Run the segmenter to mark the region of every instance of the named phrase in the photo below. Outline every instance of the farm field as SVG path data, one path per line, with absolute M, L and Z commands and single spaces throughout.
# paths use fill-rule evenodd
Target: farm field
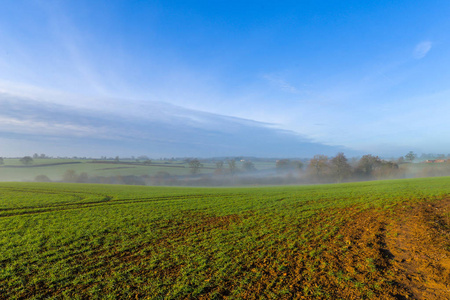
M 48 183 L 0 183 L 0 299 L 282 299 L 449 299 L 450 269 L 450 217 L 450 177 L 319 185 L 236 188 L 188 188 Z
M 54 181 L 58 181 L 62 179 L 66 170 L 72 170 L 78 173 L 84 172 L 91 176 L 113 176 L 142 175 L 155 174 L 161 171 L 164 171 L 174 175 L 185 175 L 189 174 L 189 168 L 182 162 L 156 162 L 150 165 L 132 165 L 127 162 L 116 163 L 113 161 L 97 162 L 90 160 L 64 159 L 38 159 L 34 160 L 33 164 L 26 166 L 20 163 L 18 159 L 5 159 L 4 165 L 0 167 L 0 181 L 33 181 L 35 177 L 42 174 L 47 176 Z
M 33 163 L 29 165 L 25 165 L 18 159 L 5 158 L 4 165 L 0 165 L 0 181 L 34 181 L 36 176 L 41 175 L 47 175 L 51 181 L 60 181 L 67 170 L 72 170 L 79 174 L 84 172 L 91 176 L 129 176 L 154 175 L 159 172 L 163 172 L 175 176 L 184 176 L 192 174 L 188 163 L 182 161 L 154 161 L 150 164 L 146 165 L 132 161 L 121 161 L 117 163 L 111 160 L 107 161 L 98 161 L 86 159 L 35 159 Z M 203 167 L 199 169 L 199 174 L 212 174 L 216 167 L 214 163 L 203 163 Z M 254 162 L 257 170 L 275 169 L 275 161 L 273 162 Z M 236 162 L 237 167 L 242 167 L 242 162 Z

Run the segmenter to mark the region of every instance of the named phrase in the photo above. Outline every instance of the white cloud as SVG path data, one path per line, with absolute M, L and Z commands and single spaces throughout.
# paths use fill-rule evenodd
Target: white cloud
M 413 57 L 416 59 L 420 59 L 426 56 L 429 51 L 430 51 L 432 47 L 432 43 L 429 41 L 424 41 L 418 44 L 417 44 L 413 52 Z
M 106 132 L 105 129 L 93 127 L 94 126 L 84 126 L 76 124 L 53 123 L 47 121 L 23 120 L 11 117 L 0 116 L 0 131 L 15 134 L 34 134 L 54 136 L 70 136 L 89 137 L 106 136 Z
M 112 149 L 121 149 L 130 155 L 138 151 L 152 155 L 159 153 L 169 156 L 226 156 L 233 155 L 270 156 L 312 156 L 318 152 L 327 154 L 342 151 L 342 147 L 333 147 L 314 142 L 294 132 L 274 128 L 269 124 L 227 116 L 202 112 L 162 103 L 154 102 L 139 106 L 149 113 L 130 117 L 125 117 L 112 111 L 98 112 L 65 105 L 57 104 L 4 94 L 0 94 L 0 105 L 3 109 L 0 113 L 0 139 L 5 138 L 21 141 L 25 150 L 30 140 L 41 141 L 38 148 L 45 149 L 56 144 L 64 146 L 71 143 L 85 146 L 86 156 L 94 155 L 91 149 L 99 148 L 106 152 Z M 128 108 L 124 105 L 124 110 L 133 111 Z M 68 151 L 65 155 L 74 155 Z

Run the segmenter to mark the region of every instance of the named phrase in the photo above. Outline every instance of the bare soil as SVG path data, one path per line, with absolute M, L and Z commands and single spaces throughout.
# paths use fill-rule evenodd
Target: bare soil
M 411 207 L 404 207 L 396 216 L 391 225 L 392 234 L 386 237 L 387 250 L 392 254 L 391 269 L 395 274 L 396 281 L 409 292 L 405 299 L 450 299 L 450 228 L 450 198 L 441 201 L 425 203 Z
M 424 299 L 428 300 L 441 299 L 450 299 L 450 199 L 445 199 L 438 201 L 429 201 L 411 204 L 401 205 L 392 211 L 378 211 L 370 210 L 359 212 L 342 212 L 353 216 L 331 241 L 327 241 L 326 245 L 328 250 L 322 253 L 320 259 L 326 266 L 321 271 L 320 266 L 312 275 L 302 264 L 296 263 L 296 274 L 301 274 L 303 278 L 296 283 L 296 278 L 288 278 L 288 282 L 298 286 L 298 293 L 292 293 L 285 299 Z M 304 287 L 312 288 L 321 286 L 322 294 L 305 294 Z M 308 275 L 313 277 L 306 281 Z M 319 245 L 312 245 L 313 249 Z M 255 297 L 243 297 L 250 299 Z

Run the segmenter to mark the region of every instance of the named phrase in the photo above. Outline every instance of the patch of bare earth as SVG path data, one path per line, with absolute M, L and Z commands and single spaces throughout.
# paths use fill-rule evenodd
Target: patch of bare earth
M 423 203 L 409 207 L 402 208 L 397 214 L 390 228 L 390 235 L 386 235 L 386 248 L 392 254 L 391 267 L 397 282 L 409 292 L 405 299 L 450 299 L 450 216 L 450 199 L 445 199 L 440 201 Z
M 322 259 L 332 266 L 330 270 L 334 275 L 316 272 L 313 281 L 318 283 L 333 297 L 344 299 L 424 299 L 428 300 L 443 299 L 450 299 L 450 198 L 437 201 L 428 201 L 400 206 L 392 213 L 371 210 L 353 213 L 350 211 L 346 212 L 352 215 L 351 220 L 345 224 L 338 233 L 340 243 L 335 239 L 327 243 L 327 247 L 331 250 L 322 255 Z M 307 299 L 318 299 L 327 298 L 313 296 Z M 344 282 L 340 280 L 344 276 Z

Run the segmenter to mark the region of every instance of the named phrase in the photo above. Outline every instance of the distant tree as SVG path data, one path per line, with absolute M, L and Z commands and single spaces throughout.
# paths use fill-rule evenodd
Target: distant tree
M 377 156 L 373 156 L 369 154 L 367 155 L 362 156 L 358 163 L 356 170 L 360 175 L 368 176 L 372 175 L 372 172 L 383 164 L 382 163 L 381 159 Z
M 49 158 L 44 154 L 40 154 L 39 158 L 42 159 Z
M 400 174 L 399 167 L 397 163 L 392 161 L 388 161 L 382 160 L 380 165 L 372 172 L 372 175 L 376 177 L 378 179 L 383 179 L 396 178 Z
M 237 172 L 237 169 L 236 162 L 233 158 L 233 160 L 228 160 L 227 162 L 230 173 L 233 174 Z
M 116 156 L 114 160 L 117 164 L 119 161 L 119 156 Z
M 198 159 L 194 159 L 189 161 L 189 167 L 192 174 L 197 174 L 202 166 L 203 166 Z
M 409 151 L 405 156 L 405 159 L 411 162 L 415 160 L 417 157 L 417 153 L 416 155 L 413 151 Z
M 328 157 L 324 155 L 315 155 L 310 161 L 308 167 L 309 171 L 313 173 L 315 176 L 320 177 L 324 175 L 328 167 Z
M 170 181 L 171 177 L 170 173 L 169 173 L 165 171 L 159 171 L 154 175 L 152 177 L 152 184 L 159 185 L 167 184 L 168 181 Z
M 350 175 L 351 171 L 351 167 L 348 162 L 347 158 L 345 157 L 344 153 L 340 152 L 335 157 L 331 158 L 330 163 L 333 174 L 337 180 L 338 182 L 342 182 L 342 180 L 346 178 Z
M 63 177 L 63 181 L 66 182 L 77 182 L 78 177 L 77 176 L 76 172 L 73 170 L 68 170 L 64 173 Z
M 249 161 L 245 161 L 242 166 L 244 170 L 248 172 L 255 171 L 256 169 L 253 163 Z
M 403 156 L 399 157 L 397 160 L 397 164 L 401 164 L 404 163 L 405 159 Z
M 288 159 L 280 159 L 282 160 L 277 160 L 276 162 L 276 166 L 277 170 L 285 170 L 289 168 L 291 164 L 290 160 Z
M 276 166 L 277 170 L 292 170 L 297 169 L 299 170 L 303 168 L 303 163 L 300 161 L 292 161 L 288 159 L 282 159 L 276 161 Z
M 215 174 L 221 174 L 223 173 L 223 169 L 224 163 L 223 161 L 217 161 L 216 164 Z
M 153 162 L 149 159 L 146 160 L 142 163 L 146 165 L 151 165 L 152 163 Z
M 34 159 L 38 159 L 39 157 L 40 156 L 36 153 L 34 153 L 33 156 Z
M 292 163 L 296 169 L 300 170 L 303 169 L 304 165 L 305 164 L 301 161 L 297 160 L 295 161 L 292 162 Z
M 26 156 L 22 158 L 21 157 L 20 162 L 25 165 L 29 165 L 33 163 L 33 158 L 29 156 Z
M 86 172 L 82 172 L 80 175 L 76 176 L 76 182 L 81 183 L 87 183 L 89 182 L 89 178 L 87 173 Z
M 349 163 L 352 168 L 356 168 L 360 158 L 358 157 L 351 157 L 349 161 Z
M 280 159 L 279 161 L 278 159 L 275 165 L 277 169 L 282 169 L 286 168 L 289 164 L 289 159 Z
M 166 179 L 171 177 L 170 173 L 169 173 L 165 171 L 158 171 L 154 176 L 155 178 L 162 179 Z
M 0 157 L 0 165 L 3 165 L 4 164 L 4 160 L 3 157 Z
M 51 182 L 51 181 L 47 175 L 46 175 L 40 174 L 42 175 L 37 175 L 34 180 L 36 182 Z

